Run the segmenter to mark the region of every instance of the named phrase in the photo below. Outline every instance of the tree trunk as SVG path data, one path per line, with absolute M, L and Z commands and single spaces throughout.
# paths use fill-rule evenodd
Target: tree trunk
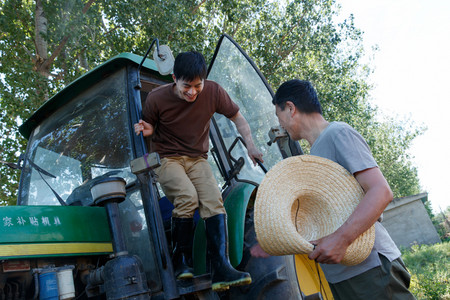
M 42 64 L 48 57 L 48 44 L 46 40 L 47 30 L 47 20 L 43 9 L 43 5 L 41 0 L 36 0 L 35 21 L 35 31 L 36 53 L 36 62 L 37 66 Z

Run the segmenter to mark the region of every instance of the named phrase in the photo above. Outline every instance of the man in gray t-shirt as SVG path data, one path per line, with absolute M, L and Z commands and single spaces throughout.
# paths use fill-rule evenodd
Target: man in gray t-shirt
M 320 156 L 335 161 L 352 173 L 365 191 L 365 195 L 355 210 L 342 226 L 333 233 L 315 241 L 310 242 L 315 245 L 314 251 L 309 254 L 309 258 L 320 263 L 331 289 L 335 299 L 415 299 L 408 290 L 410 280 L 410 276 L 400 257 L 400 252 L 385 229 L 378 221 L 382 213 L 393 197 L 391 189 L 376 163 L 367 144 L 360 134 L 347 124 L 340 122 L 327 122 L 322 115 L 322 110 L 314 88 L 310 82 L 298 80 L 289 80 L 281 85 L 274 96 L 273 101 L 280 124 L 294 140 L 306 139 L 311 146 L 311 155 Z M 374 224 L 376 229 L 375 243 L 370 255 L 366 260 L 355 266 L 345 266 L 340 264 L 348 246 L 361 234 Z

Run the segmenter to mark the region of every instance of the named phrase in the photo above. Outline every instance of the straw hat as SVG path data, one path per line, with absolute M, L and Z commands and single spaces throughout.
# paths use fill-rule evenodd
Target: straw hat
M 345 168 L 330 160 L 316 156 L 308 155 L 302 155 L 285 159 L 274 166 L 266 175 L 259 186 L 256 197 L 254 219 L 257 238 L 261 246 L 268 254 L 275 255 L 308 254 L 313 251 L 313 246 L 309 241 L 318 239 L 332 233 L 344 223 L 354 210 L 365 194 L 357 181 Z M 375 229 L 373 225 L 371 228 L 357 238 L 348 248 L 341 264 L 348 265 L 356 265 L 363 261 L 370 253 L 374 243 L 375 235 Z

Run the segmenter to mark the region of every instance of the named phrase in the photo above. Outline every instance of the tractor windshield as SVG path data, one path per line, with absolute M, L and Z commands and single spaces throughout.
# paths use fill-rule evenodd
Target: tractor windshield
M 35 128 L 30 139 L 23 171 L 21 192 L 19 196 L 19 205 L 60 205 L 55 194 L 59 195 L 68 205 L 91 205 L 92 199 L 89 190 L 96 178 L 110 176 L 119 176 L 124 178 L 128 183 L 134 180 L 134 176 L 129 170 L 129 163 L 132 154 L 131 150 L 126 105 L 126 70 L 123 68 L 77 96 L 68 104 L 58 110 Z

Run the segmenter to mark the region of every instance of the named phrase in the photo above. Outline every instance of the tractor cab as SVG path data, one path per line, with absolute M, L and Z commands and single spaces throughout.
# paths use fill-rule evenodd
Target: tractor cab
M 56 246 L 78 243 L 92 245 L 98 242 L 85 239 L 91 231 L 96 232 L 98 228 L 89 226 L 91 219 L 93 226 L 111 227 L 112 221 L 120 233 L 106 234 L 101 243 L 110 245 L 100 249 L 54 251 L 50 253 L 45 249 L 31 253 L 23 251 L 21 255 L 4 254 L 1 259 L 37 260 L 41 270 L 48 263 L 50 257 L 58 257 L 59 264 L 65 264 L 64 257 L 70 257 L 75 270 L 81 266 L 91 266 L 83 270 L 85 276 L 76 285 L 78 295 L 85 289 L 88 297 L 104 297 L 106 284 L 98 278 L 107 276 L 103 270 L 98 272 L 98 266 L 112 258 L 120 257 L 115 240 L 118 236 L 129 255 L 138 257 L 139 266 L 145 282 L 138 292 L 154 299 L 175 299 L 183 296 L 202 295 L 207 299 L 217 299 L 215 293 L 211 293 L 206 263 L 204 228 L 199 220 L 194 240 L 194 265 L 197 276 L 191 281 L 177 282 L 173 274 L 170 256 L 170 236 L 166 223 L 170 215 L 170 206 L 158 185 L 153 170 L 160 164 L 157 153 L 149 153 L 149 142 L 141 135 L 135 136 L 133 125 L 142 117 L 142 107 L 148 93 L 156 87 L 172 82 L 171 75 L 161 75 L 155 62 L 130 53 L 123 53 L 109 60 L 76 80 L 50 99 L 19 128 L 22 135 L 29 140 L 23 160 L 18 199 L 19 207 L 37 207 L 38 225 L 31 229 L 48 233 L 39 243 Z M 245 291 L 235 289 L 232 299 L 251 299 L 250 294 L 268 293 L 266 286 L 285 281 L 287 285 L 293 286 L 279 270 L 280 263 L 289 266 L 290 276 L 298 281 L 295 264 L 305 264 L 291 257 L 276 257 L 262 261 L 248 257 L 247 233 L 252 230 L 252 205 L 258 185 L 267 170 L 286 156 L 302 154 L 299 144 L 291 141 L 281 128 L 275 126 L 278 122 L 271 102 L 273 93 L 265 79 L 245 52 L 228 36 L 224 35 L 220 40 L 208 71 L 208 79 L 218 82 L 238 105 L 250 125 L 255 144 L 263 153 L 264 164 L 254 166 L 247 155 L 245 146 L 233 123 L 221 115 L 214 115 L 211 121 L 209 161 L 222 192 L 229 220 L 230 260 L 233 265 L 244 269 L 249 264 L 254 270 L 252 276 L 255 283 Z M 116 200 L 118 220 L 114 221 L 103 212 L 86 218 L 87 209 L 100 209 L 91 191 L 93 187 L 112 180 L 124 181 L 123 199 Z M 77 208 L 84 208 L 70 225 L 59 217 L 60 225 L 75 237 L 68 239 L 57 226 L 47 226 L 40 221 L 44 215 L 61 216 L 75 212 Z M 314 278 L 311 283 L 294 286 L 296 296 L 282 296 L 291 299 L 298 299 L 302 296 L 321 292 L 322 282 L 315 281 L 317 275 L 313 269 L 308 276 Z M 261 264 L 273 265 L 273 270 L 261 271 Z M 272 292 L 280 296 L 287 287 L 280 285 L 278 290 Z M 27 245 L 37 243 L 31 239 L 16 241 Z M 120 299 L 135 299 L 131 291 Z M 117 295 L 111 295 L 106 291 L 106 299 L 116 299 Z M 267 278 L 258 281 L 258 275 Z M 90 260 L 89 265 L 85 262 L 87 256 Z

